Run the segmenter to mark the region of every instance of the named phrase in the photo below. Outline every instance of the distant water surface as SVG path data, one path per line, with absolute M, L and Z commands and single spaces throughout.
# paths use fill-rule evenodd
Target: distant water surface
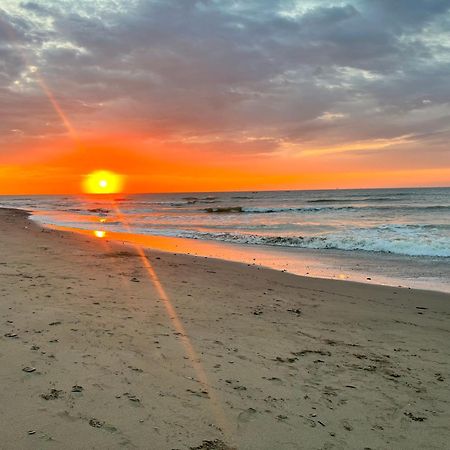
M 391 276 L 395 281 L 422 278 L 427 281 L 422 287 L 444 289 L 449 284 L 450 260 L 450 188 L 430 188 L 426 189 L 388 189 L 206 193 L 172 194 L 145 194 L 110 197 L 96 196 L 85 197 L 59 196 L 0 197 L 0 206 L 27 209 L 34 212 L 34 219 L 41 223 L 76 228 L 172 237 L 185 238 L 212 242 L 238 244 L 250 254 L 252 250 L 259 254 L 267 250 L 273 259 L 282 253 L 290 259 L 314 255 L 334 262 L 337 269 L 351 262 L 352 266 L 364 267 L 367 273 L 383 272 L 381 261 L 386 261 Z

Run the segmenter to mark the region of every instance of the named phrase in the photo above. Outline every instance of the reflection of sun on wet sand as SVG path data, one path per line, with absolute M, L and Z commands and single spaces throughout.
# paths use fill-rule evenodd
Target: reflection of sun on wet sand
M 112 243 L 108 233 L 101 238 L 44 230 L 27 221 L 25 213 L 0 210 L 0 275 L 2 331 L 0 339 L 0 401 L 5 407 L 0 410 L 2 446 L 9 449 L 62 448 L 247 449 L 345 448 L 445 448 L 450 436 L 448 427 L 450 360 L 448 345 L 450 298 L 444 294 L 305 278 L 245 265 L 170 253 L 140 252 L 135 248 Z M 173 309 L 171 314 L 162 292 L 150 281 L 145 259 L 151 265 Z M 186 353 L 186 338 L 192 346 L 193 354 Z M 183 328 L 174 326 L 175 316 Z M 225 419 L 220 423 L 218 409 Z

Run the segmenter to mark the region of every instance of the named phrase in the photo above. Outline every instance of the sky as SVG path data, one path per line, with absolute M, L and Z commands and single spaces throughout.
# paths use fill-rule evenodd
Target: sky
M 450 186 L 450 0 L 127 0 L 2 0 L 0 4 L 0 193 L 79 193 L 84 176 L 95 170 L 110 170 L 124 175 L 127 192 L 201 191 L 426 186 Z

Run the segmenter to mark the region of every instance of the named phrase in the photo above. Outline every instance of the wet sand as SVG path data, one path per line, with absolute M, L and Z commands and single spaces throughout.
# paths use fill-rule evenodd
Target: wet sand
M 70 231 L 91 237 L 95 235 L 105 237 L 112 240 L 135 244 L 151 249 L 173 253 L 180 253 L 255 265 L 308 277 L 353 281 L 371 284 L 436 291 L 450 293 L 450 281 L 447 275 L 450 271 L 450 263 L 447 258 L 409 257 L 387 253 L 337 250 L 333 249 L 319 250 L 301 248 L 240 244 L 208 240 L 127 233 L 110 231 L 107 225 L 101 229 L 82 229 L 39 222 L 39 215 L 34 212 L 31 218 L 41 225 L 54 230 Z M 102 227 L 101 218 L 91 216 L 90 220 L 94 219 L 96 227 Z M 120 221 L 126 222 L 125 215 Z
M 103 449 L 126 448 L 159 449 L 387 449 L 443 449 L 450 440 L 449 418 L 450 414 L 450 294 L 302 277 L 238 263 L 147 250 L 55 230 L 45 230 L 28 220 L 25 212 L 0 209 L 0 383 L 0 449 Z

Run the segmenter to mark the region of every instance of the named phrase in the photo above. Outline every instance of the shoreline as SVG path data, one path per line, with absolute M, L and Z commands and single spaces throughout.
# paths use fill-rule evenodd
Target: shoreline
M 2 236 L 0 264 L 2 325 L 0 379 L 4 387 L 0 401 L 9 408 L 0 412 L 4 429 L 1 436 L 7 448 L 116 448 L 199 449 L 392 448 L 443 448 L 450 438 L 446 419 L 450 412 L 450 358 L 448 347 L 450 296 L 443 293 L 313 278 L 226 261 L 129 247 L 104 240 L 41 228 L 24 211 L 0 209 L 0 224 Z
M 354 197 L 346 191 L 339 195 L 310 195 L 306 193 L 282 196 L 282 204 L 274 203 L 274 196 L 256 192 L 243 196 L 236 196 L 231 193 L 189 197 L 169 194 L 126 195 L 119 198 L 80 196 L 44 196 L 24 198 L 4 198 L 3 205 L 32 211 L 32 219 L 42 224 L 97 230 L 102 233 L 130 232 L 154 241 L 145 246 L 157 249 L 163 239 L 178 241 L 187 253 L 259 265 L 306 276 L 353 281 L 450 293 L 450 284 L 447 274 L 450 269 L 449 243 L 445 225 L 435 210 L 428 212 L 428 205 L 438 202 L 443 214 L 449 206 L 445 191 L 439 190 L 430 196 L 422 190 L 408 192 L 405 197 L 397 189 L 378 192 L 376 196 L 365 191 Z M 244 214 L 205 214 L 209 210 L 225 210 L 232 206 L 241 207 Z M 292 211 L 300 212 L 280 213 L 276 211 Z
M 100 231 L 87 229 L 46 224 L 41 224 L 36 220 L 37 225 L 43 228 L 95 238 L 127 246 L 139 245 L 146 249 L 166 253 L 174 253 L 196 257 L 225 261 L 246 266 L 252 265 L 268 270 L 287 273 L 304 278 L 339 281 L 369 285 L 443 293 L 450 294 L 450 285 L 440 284 L 435 288 L 436 284 L 429 281 L 418 282 L 413 279 L 413 286 L 404 285 L 405 280 L 362 272 L 353 272 L 349 270 L 350 258 L 338 270 L 335 257 L 323 253 L 331 250 L 322 251 L 322 256 L 318 257 L 320 250 L 313 250 L 269 247 L 238 244 L 174 237 L 119 232 L 101 231 L 99 235 L 95 235 Z M 400 259 L 397 255 L 393 255 L 376 255 L 376 261 L 382 261 L 386 258 Z M 326 268 L 326 261 L 334 261 L 336 267 Z M 287 256 L 290 252 L 297 252 L 294 259 Z
M 40 212 L 31 212 L 31 219 L 39 225 L 46 228 L 97 237 L 118 242 L 127 242 L 131 245 L 136 244 L 158 251 L 173 252 L 234 262 L 254 265 L 279 271 L 284 271 L 303 277 L 355 282 L 367 284 L 450 293 L 450 284 L 443 275 L 450 266 L 449 261 L 428 257 L 411 257 L 379 252 L 369 253 L 355 250 L 349 251 L 333 249 L 313 249 L 289 247 L 242 244 L 213 240 L 207 240 L 152 234 L 140 234 L 129 232 L 110 231 L 106 225 L 98 222 L 98 227 L 88 228 L 79 228 L 52 224 L 39 221 Z
M 41 230 L 54 231 L 69 235 L 86 237 L 94 241 L 99 241 L 128 249 L 132 249 L 138 246 L 150 252 L 161 253 L 166 255 L 181 256 L 204 259 L 218 263 L 235 264 L 242 267 L 252 267 L 277 273 L 284 273 L 305 280 L 313 280 L 317 281 L 347 283 L 365 286 L 384 287 L 399 290 L 418 291 L 424 293 L 450 295 L 450 290 L 443 290 L 382 283 L 371 279 L 367 280 L 364 273 L 359 279 L 352 279 L 335 276 L 317 276 L 309 274 L 303 274 L 288 268 L 283 269 L 264 264 L 263 258 L 259 264 L 257 258 L 250 258 L 246 260 L 233 259 L 233 257 L 224 257 L 216 254 L 226 247 L 247 248 L 247 244 L 237 244 L 213 241 L 206 241 L 186 238 L 116 232 L 105 231 L 105 235 L 99 236 L 95 235 L 96 230 L 85 229 L 48 224 L 43 224 L 33 218 L 34 211 L 25 210 L 14 208 L 6 208 L 0 207 L 0 211 L 10 211 L 14 213 L 24 213 L 27 221 L 36 226 Z M 191 248 L 192 244 L 202 247 L 216 246 L 219 250 L 215 249 L 207 251 L 202 250 L 198 253 L 197 248 Z M 398 255 L 384 254 L 380 257 L 391 256 L 397 259 Z M 278 247 L 268 247 L 269 250 L 278 250 Z M 299 249 L 314 252 L 322 250 Z M 250 246 L 251 250 L 255 250 L 254 246 Z M 294 250 L 288 248 L 282 250 Z M 230 254 L 236 254 L 232 250 Z

